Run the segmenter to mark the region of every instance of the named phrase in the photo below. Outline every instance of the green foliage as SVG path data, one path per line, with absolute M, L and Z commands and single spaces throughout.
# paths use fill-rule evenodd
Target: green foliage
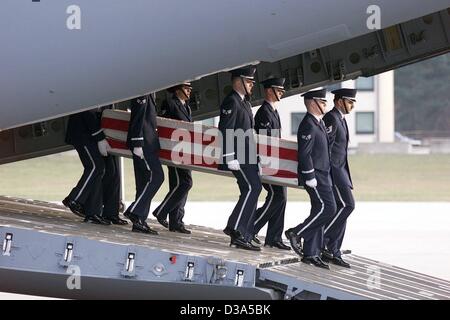
M 435 58 L 401 68 L 395 71 L 395 103 L 396 119 L 395 126 L 397 131 L 408 134 L 414 131 L 418 133 L 418 137 L 450 137 L 450 54 L 446 54 Z

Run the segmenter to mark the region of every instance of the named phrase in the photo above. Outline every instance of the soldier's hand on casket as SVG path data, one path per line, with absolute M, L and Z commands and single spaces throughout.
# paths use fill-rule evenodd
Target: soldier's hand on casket
M 108 155 L 108 151 L 112 150 L 109 144 L 106 139 L 104 139 L 98 142 L 98 147 L 99 151 L 102 156 L 107 157 Z
M 308 187 L 315 188 L 317 187 L 317 181 L 314 177 L 313 179 L 309 180 L 308 179 L 305 183 Z
M 229 169 L 233 171 L 237 171 L 240 170 L 240 165 L 238 161 L 239 160 L 232 160 L 227 164 Z
M 133 150 L 133 154 L 142 159 L 144 159 L 144 155 L 142 147 L 135 147 Z

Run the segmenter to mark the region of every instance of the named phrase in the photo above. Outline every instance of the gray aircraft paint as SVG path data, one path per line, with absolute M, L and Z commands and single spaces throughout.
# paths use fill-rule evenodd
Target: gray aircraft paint
M 381 10 L 381 28 L 447 8 L 450 4 L 449 0 L 436 0 L 428 2 L 421 0 L 374 1 L 366 0 L 340 0 L 338 8 L 335 1 L 327 0 L 304 1 L 240 0 L 151 1 L 85 0 L 72 1 L 62 0 L 29 1 L 3 0 L 0 12 L 0 111 L 0 130 L 60 116 L 130 98 L 165 88 L 183 80 L 193 80 L 205 75 L 259 61 L 271 62 L 367 33 L 368 5 L 378 5 Z M 81 10 L 81 30 L 67 29 L 67 8 L 75 3 Z

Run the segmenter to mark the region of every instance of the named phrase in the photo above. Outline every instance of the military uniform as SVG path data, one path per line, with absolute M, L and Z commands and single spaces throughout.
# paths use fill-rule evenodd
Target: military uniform
M 268 193 L 263 206 L 257 209 L 254 225 L 254 233 L 256 236 L 263 226 L 268 222 L 267 232 L 265 240 L 265 245 L 278 247 L 278 248 L 287 250 L 290 248 L 282 243 L 282 235 L 284 227 L 285 210 L 287 201 L 287 188 L 282 186 L 267 184 L 265 183 L 262 185 Z M 255 116 L 255 129 L 258 134 L 281 138 L 281 124 L 280 117 L 277 110 L 273 107 L 271 103 L 264 101 L 262 105 L 258 110 Z M 285 78 L 271 78 L 262 82 L 265 88 L 278 88 L 283 89 Z
M 219 129 L 222 135 L 222 161 L 219 165 L 219 170 L 230 171 L 227 164 L 233 160 L 239 160 L 240 170 L 230 170 L 237 180 L 240 191 L 240 196 L 238 202 L 228 220 L 227 227 L 223 230 L 226 234 L 230 235 L 232 239 L 232 243 L 238 243 L 237 247 L 252 250 L 252 246 L 247 244 L 253 237 L 254 220 L 258 197 L 262 189 L 259 175 L 256 151 L 256 144 L 254 138 L 254 121 L 250 103 L 240 94 L 233 90 L 224 100 L 220 108 L 220 116 Z M 250 79 L 254 79 L 255 67 L 237 69 L 232 72 L 232 76 Z M 245 133 L 239 139 L 234 134 Z
M 133 223 L 133 231 L 156 234 L 156 232 L 150 229 L 145 222 L 148 216 L 152 199 L 159 189 L 164 180 L 164 175 L 159 157 L 160 144 L 157 131 L 156 110 L 155 103 L 152 95 L 147 95 L 131 100 L 131 113 L 127 141 L 127 145 L 133 153 L 133 159 L 136 187 L 136 196 L 135 200 L 128 208 L 125 214 Z M 140 147 L 143 149 L 143 159 L 135 154 L 133 150 Z
M 103 158 L 98 149 L 98 142 L 105 139 L 105 136 L 98 120 L 96 110 L 90 110 L 84 112 L 72 115 L 69 118 L 66 134 L 66 143 L 73 145 L 78 154 L 84 168 L 84 172 L 77 184 L 63 202 L 67 206 L 72 209 L 73 206 L 78 206 L 79 210 L 72 210 L 80 216 L 92 217 L 101 215 L 102 201 L 102 178 L 105 172 L 105 164 Z
M 324 123 L 311 114 L 307 113 L 299 126 L 297 135 L 298 145 L 298 183 L 305 188 L 310 198 L 311 204 L 311 209 L 310 214 L 304 222 L 293 228 L 286 231 L 286 235 L 291 241 L 292 246 L 296 249 L 296 245 L 294 236 L 304 239 L 303 248 L 303 255 L 308 258 L 312 257 L 320 259 L 320 255 L 323 241 L 323 232 L 324 226 L 334 214 L 336 209 L 335 201 L 332 190 L 332 179 L 330 173 L 330 159 L 329 142 Z M 326 94 L 325 90 L 316 90 L 304 94 L 305 99 L 325 99 Z M 317 187 L 308 187 L 305 182 L 315 178 L 317 181 Z
M 347 154 L 349 138 L 348 126 L 344 115 L 335 107 L 323 117 L 327 130 L 330 144 L 331 156 L 331 170 L 334 184 L 333 189 L 336 201 L 337 211 L 330 221 L 326 225 L 324 231 L 324 245 L 334 257 L 340 257 L 341 253 L 340 249 L 342 244 L 345 232 L 347 219 L 354 209 L 355 203 L 352 193 L 353 186 L 349 168 Z M 356 89 L 340 89 L 332 92 L 337 99 L 341 98 L 354 100 L 356 93 Z
M 105 168 L 105 173 L 102 179 L 102 217 L 114 224 L 124 225 L 128 223 L 124 220 L 119 218 L 119 214 L 121 202 L 120 196 L 121 184 L 119 157 L 108 154 L 108 157 L 103 157 Z M 96 115 L 99 123 L 101 123 L 102 114 L 105 109 L 112 109 L 112 105 L 111 105 L 98 109 Z
M 169 230 L 185 233 L 190 233 L 190 231 L 185 229 L 183 221 L 184 213 L 185 212 L 184 207 L 186 203 L 189 191 L 192 187 L 192 181 L 191 170 L 168 166 L 169 176 L 169 192 L 153 214 L 162 225 L 167 227 L 168 226 Z M 181 100 L 174 93 L 171 98 L 165 101 L 162 106 L 161 115 L 167 118 L 191 122 L 193 121 L 188 101 L 183 104 Z M 170 92 L 174 92 L 178 87 L 170 89 Z M 169 223 L 167 223 L 166 219 L 169 215 Z M 191 84 L 183 84 L 187 86 Z

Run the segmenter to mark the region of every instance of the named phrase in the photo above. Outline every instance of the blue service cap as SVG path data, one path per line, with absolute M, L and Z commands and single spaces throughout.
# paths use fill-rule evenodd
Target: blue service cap
M 285 78 L 281 78 L 271 77 L 261 82 L 261 83 L 264 87 L 265 88 L 275 88 L 284 89 Z
M 250 80 L 254 80 L 254 78 L 256 71 L 256 67 L 254 66 L 246 66 L 248 67 L 244 67 L 232 70 L 233 71 L 230 71 L 232 75 L 232 78 L 240 77 L 245 78 Z
M 314 99 L 326 101 L 326 89 L 319 89 L 321 90 L 317 90 L 309 91 L 301 95 L 303 97 L 306 99 Z
M 341 89 L 337 89 L 331 92 L 332 93 L 335 95 L 335 98 L 342 98 L 350 100 L 356 102 L 356 99 L 355 99 L 357 91 L 356 89 L 342 88 Z

